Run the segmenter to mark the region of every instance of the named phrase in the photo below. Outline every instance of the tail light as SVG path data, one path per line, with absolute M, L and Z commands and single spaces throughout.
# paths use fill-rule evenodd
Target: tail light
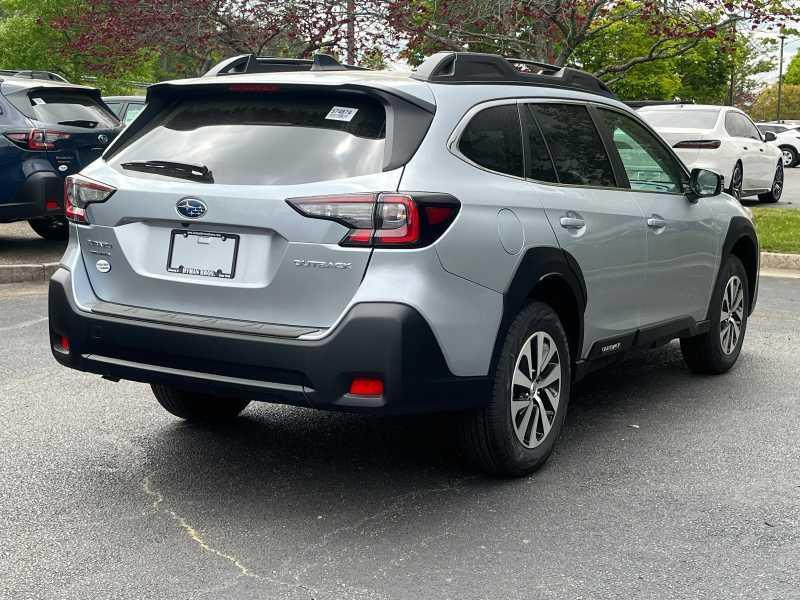
M 5 137 L 19 146 L 29 150 L 40 151 L 54 149 L 57 141 L 70 138 L 71 134 L 62 131 L 52 130 L 33 129 L 25 131 L 6 132 Z
M 335 221 L 351 229 L 339 243 L 343 246 L 366 246 L 402 248 L 415 248 L 429 245 L 443 234 L 458 214 L 460 203 L 453 197 L 445 194 L 367 193 L 357 194 L 295 198 L 287 200 L 288 204 L 302 215 L 311 218 Z
M 673 145 L 673 148 L 680 149 L 715 149 L 719 148 L 721 144 L 721 140 L 685 140 L 677 143 Z
M 70 175 L 65 180 L 65 214 L 68 220 L 77 223 L 88 223 L 86 216 L 86 208 L 88 204 L 106 202 L 117 189 L 80 175 Z

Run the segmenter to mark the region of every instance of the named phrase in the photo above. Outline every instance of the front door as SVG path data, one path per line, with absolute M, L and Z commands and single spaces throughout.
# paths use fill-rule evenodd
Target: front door
M 642 326 L 654 325 L 689 316 L 699 321 L 705 318 L 716 269 L 716 245 L 719 233 L 714 230 L 710 206 L 702 200 L 692 203 L 685 194 L 686 174 L 666 146 L 644 126 L 626 114 L 615 110 L 598 108 L 598 117 L 617 151 L 631 190 L 630 195 L 636 199 L 645 217 L 648 256 L 647 285 L 642 311 Z

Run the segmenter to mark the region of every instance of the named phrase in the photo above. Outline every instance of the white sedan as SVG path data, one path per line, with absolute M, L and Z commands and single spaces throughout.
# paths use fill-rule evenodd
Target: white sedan
M 776 139 L 773 133 L 762 134 L 745 113 L 734 107 L 684 104 L 667 105 L 642 107 L 638 112 L 672 147 L 688 168 L 703 168 L 717 172 L 725 178 L 728 193 L 740 199 L 745 197 L 757 195 L 761 202 L 777 202 L 782 194 L 784 178 L 782 150 L 770 142 Z
M 769 132 L 773 133 L 778 138 L 771 143 L 776 145 L 782 150 L 784 159 L 784 167 L 795 167 L 800 161 L 800 132 L 797 127 L 782 124 L 768 123 L 756 123 L 757 127 L 762 134 Z

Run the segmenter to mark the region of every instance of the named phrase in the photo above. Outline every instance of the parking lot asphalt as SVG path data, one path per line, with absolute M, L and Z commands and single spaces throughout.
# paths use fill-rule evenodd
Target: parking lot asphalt
M 152 599 L 536 599 L 541 598 L 788 599 L 800 596 L 800 279 L 763 277 L 759 301 L 738 366 L 726 376 L 690 376 L 675 344 L 632 358 L 620 366 L 591 376 L 577 387 L 555 455 L 532 477 L 510 481 L 485 478 L 463 463 L 447 434 L 453 417 L 373 418 L 259 404 L 251 405 L 237 421 L 217 426 L 184 424 L 161 409 L 143 384 L 109 382 L 59 367 L 48 353 L 45 285 L 0 287 L 0 598 L 18 600 L 109 598 Z

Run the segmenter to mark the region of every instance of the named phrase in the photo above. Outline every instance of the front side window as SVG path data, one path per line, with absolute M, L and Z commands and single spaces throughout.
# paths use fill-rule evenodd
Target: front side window
M 760 140 L 762 139 L 760 134 L 757 128 L 747 116 L 741 113 L 735 113 L 742 129 L 744 137 L 748 137 L 753 139 Z
M 601 121 L 612 137 L 629 181 L 630 188 L 634 190 L 676 193 L 682 193 L 682 170 L 667 149 L 646 129 L 633 119 L 619 112 L 603 109 L 597 109 Z
M 501 173 L 519 177 L 523 177 L 523 156 L 521 130 L 519 116 L 516 104 L 507 104 L 484 109 L 475 115 L 464 130 L 459 140 L 458 149 L 465 157 L 484 168 Z
M 549 148 L 560 183 L 565 184 L 605 187 L 616 187 L 617 184 L 610 161 L 601 138 L 586 107 L 582 105 L 572 104 L 551 104 L 530 104 L 531 110 L 539 125 Z

